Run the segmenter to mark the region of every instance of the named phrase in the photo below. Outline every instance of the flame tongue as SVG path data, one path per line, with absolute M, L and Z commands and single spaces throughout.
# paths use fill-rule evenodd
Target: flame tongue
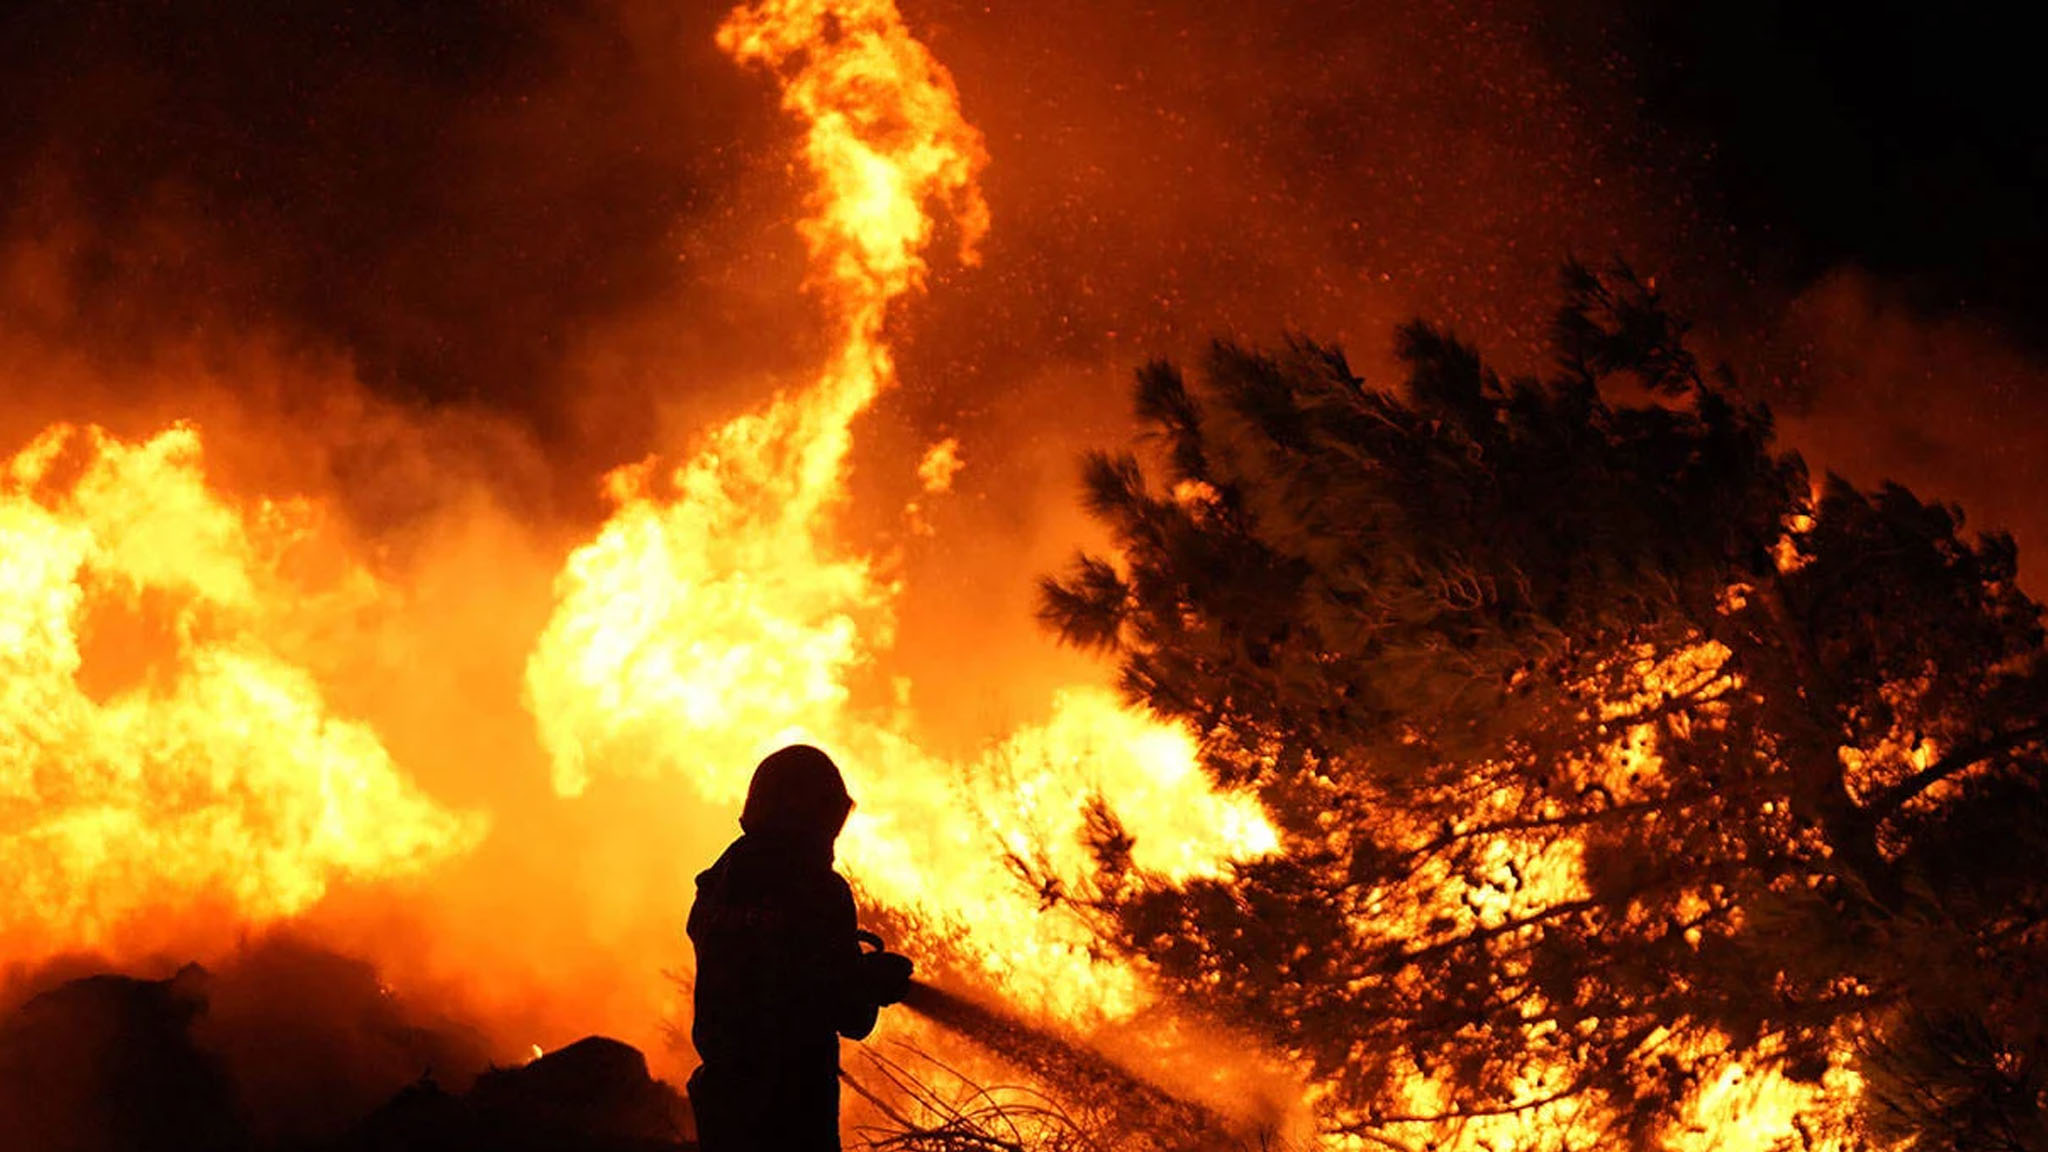
M 936 199 L 946 207 L 960 230 L 962 261 L 972 263 L 991 222 L 976 180 L 986 161 L 981 136 L 964 118 L 949 74 L 905 28 L 892 0 L 769 0 L 736 10 L 719 31 L 718 42 L 734 59 L 774 70 L 782 83 L 782 106 L 805 122 L 804 157 L 818 183 L 809 201 L 812 214 L 798 226 L 810 249 L 813 286 L 825 293 L 844 324 L 849 343 L 881 351 L 878 340 L 888 301 L 922 286 L 927 268 L 922 257 L 934 227 L 924 205 Z
M 816 181 L 800 231 L 810 252 L 810 289 L 822 296 L 840 329 L 840 344 L 807 409 L 818 418 L 803 453 L 807 485 L 835 485 L 846 446 L 845 425 L 893 380 L 893 363 L 881 333 L 891 301 L 924 285 L 934 221 L 924 206 L 937 201 L 957 225 L 962 262 L 973 264 L 991 218 L 976 181 L 986 159 L 980 134 L 964 120 L 950 75 L 905 27 L 892 0 L 769 0 L 734 11 L 718 32 L 718 44 L 738 61 L 770 68 L 782 83 L 782 106 L 806 124 L 802 154 Z
M 840 846 L 851 872 L 873 898 L 959 927 L 1004 925 L 1004 940 L 969 939 L 963 948 L 1019 999 L 1068 1016 L 1130 1011 L 1138 1000 L 1133 971 L 1092 961 L 1083 929 L 1038 913 L 1001 858 L 1045 851 L 1078 870 L 1083 797 L 1094 790 L 1133 804 L 1141 861 L 1180 876 L 1273 847 L 1272 831 L 1252 802 L 1210 794 L 1187 735 L 1124 711 L 1101 689 L 1062 692 L 1046 725 L 1012 734 L 974 764 L 951 763 L 920 750 L 904 707 L 858 710 L 847 685 L 893 644 L 895 586 L 866 559 L 833 546 L 834 515 L 844 499 L 851 422 L 894 378 L 883 328 L 891 302 L 923 285 L 935 226 L 928 205 L 949 212 L 969 261 L 990 220 L 974 179 L 984 162 L 980 135 L 963 119 L 952 81 L 886 0 L 772 0 L 733 12 L 718 37 L 736 59 L 768 68 L 782 84 L 782 104 L 805 124 L 803 156 L 817 183 L 801 230 L 811 257 L 809 284 L 838 332 L 836 348 L 813 382 L 715 430 L 688 462 L 661 472 L 652 462 L 617 470 L 607 482 L 617 509 L 595 539 L 574 554 L 557 584 L 557 608 L 527 666 L 526 693 L 563 794 L 581 792 L 595 773 L 680 773 L 713 803 L 737 802 L 754 763 L 777 744 L 804 735 L 840 758 L 859 803 Z
M 811 256 L 810 289 L 821 296 L 840 334 L 834 354 L 811 388 L 719 427 L 696 456 L 663 477 L 649 464 L 619 469 L 606 482 L 618 509 L 596 540 L 576 553 L 561 579 L 559 606 L 528 667 L 528 695 L 561 792 L 582 791 L 593 755 L 657 771 L 686 749 L 710 799 L 734 800 L 758 751 L 784 733 L 846 704 L 845 677 L 890 638 L 890 595 L 864 558 L 838 555 L 826 540 L 831 509 L 842 499 L 851 422 L 894 377 L 881 332 L 890 301 L 922 285 L 933 224 L 924 207 L 934 199 L 954 209 L 966 257 L 988 228 L 988 211 L 973 180 L 984 162 L 979 135 L 963 120 L 949 76 L 904 27 L 893 3 L 774 1 L 734 11 L 719 32 L 719 45 L 737 59 L 769 68 L 782 82 L 783 104 L 806 124 L 803 153 L 817 182 L 801 229 Z
M 807 124 L 803 154 L 817 181 L 801 230 L 812 258 L 809 287 L 821 296 L 840 334 L 837 349 L 813 386 L 719 427 L 696 456 L 663 477 L 649 464 L 618 469 L 606 481 L 617 510 L 597 539 L 573 556 L 560 582 L 561 602 L 528 667 L 528 692 L 561 792 L 581 792 L 592 754 L 631 759 L 650 771 L 687 748 L 699 773 L 717 764 L 705 790 L 712 799 L 732 800 L 762 742 L 846 703 L 845 676 L 891 634 L 890 595 L 863 558 L 837 555 L 827 541 L 830 511 L 842 498 L 851 422 L 894 377 L 881 329 L 891 300 L 922 285 L 933 226 L 924 204 L 934 200 L 954 208 L 966 257 L 988 228 L 988 211 L 973 180 L 985 161 L 979 136 L 962 118 L 950 77 L 908 32 L 889 0 L 830 3 L 776 0 L 735 11 L 719 31 L 719 45 L 737 59 L 766 66 L 781 79 L 784 105 Z

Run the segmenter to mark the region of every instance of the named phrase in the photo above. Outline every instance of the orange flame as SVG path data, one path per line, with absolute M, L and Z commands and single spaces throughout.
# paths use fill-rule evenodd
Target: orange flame
M 853 875 L 870 897 L 962 934 L 999 925 L 1008 939 L 974 944 L 984 968 L 1011 990 L 1062 1012 L 1130 1011 L 1139 1000 L 1135 974 L 1089 961 L 1083 930 L 1044 916 L 1002 865 L 1003 855 L 1043 839 L 1079 872 L 1082 799 L 1100 791 L 1135 815 L 1139 859 L 1183 876 L 1274 847 L 1274 835 L 1252 801 L 1210 793 L 1189 735 L 1125 711 L 1099 688 L 1060 693 L 1052 720 L 999 742 L 974 764 L 954 763 L 924 752 L 915 739 L 908 682 L 860 691 L 892 643 L 898 582 L 833 540 L 834 512 L 843 504 L 852 421 L 895 377 L 882 329 L 891 302 L 923 285 L 934 201 L 951 215 L 968 261 L 990 218 L 974 181 L 984 161 L 980 137 L 962 116 L 953 83 L 886 0 L 774 0 L 734 12 L 718 39 L 736 59 L 765 66 L 781 80 L 783 106 L 805 122 L 804 157 L 817 182 L 802 231 L 811 256 L 810 283 L 837 329 L 837 348 L 812 385 L 719 427 L 681 466 L 663 470 L 652 461 L 614 471 L 607 485 L 617 509 L 595 540 L 575 552 L 558 582 L 558 607 L 527 667 L 527 693 L 561 793 L 580 793 L 597 773 L 684 773 L 709 801 L 735 805 L 758 758 L 776 745 L 804 736 L 827 746 L 844 763 L 859 805 L 840 847 Z M 922 465 L 926 485 L 957 456 L 950 441 L 942 461 Z
M 51 427 L 8 462 L 0 486 L 0 868 L 11 880 L 0 900 L 0 959 L 29 960 L 70 949 L 103 947 L 179 920 L 164 913 L 204 906 L 232 913 L 218 934 L 291 916 L 318 901 L 333 879 L 414 873 L 477 842 L 482 819 L 445 813 L 413 789 L 369 726 L 334 714 L 311 674 L 283 658 L 270 642 L 279 609 L 308 594 L 351 597 L 368 577 L 352 572 L 327 589 L 294 588 L 286 575 L 296 542 L 311 528 L 311 509 L 296 505 L 229 506 L 205 486 L 196 431 L 180 425 L 139 444 L 122 443 L 96 428 Z M 95 661 L 129 665 L 106 672 Z

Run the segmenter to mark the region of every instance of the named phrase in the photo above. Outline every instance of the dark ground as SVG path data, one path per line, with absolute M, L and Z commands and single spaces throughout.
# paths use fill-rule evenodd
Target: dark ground
M 147 980 L 104 974 L 75 979 L 31 997 L 0 1021 L 0 1128 L 8 1152 L 673 1152 L 689 1148 L 687 1106 L 672 1087 L 651 1077 L 642 1053 L 618 1041 L 592 1036 L 514 1068 L 485 1067 L 466 1087 L 449 1087 L 439 1077 L 463 1072 L 433 1063 L 452 1054 L 447 1043 L 430 1031 L 356 1011 L 356 1023 L 382 1041 L 382 1068 L 371 1068 L 363 1045 L 307 1025 L 333 1003 L 263 1022 L 246 1019 L 224 1031 L 210 1009 L 211 974 L 190 965 L 171 979 Z M 392 1085 L 401 1068 L 410 1068 L 410 1082 Z

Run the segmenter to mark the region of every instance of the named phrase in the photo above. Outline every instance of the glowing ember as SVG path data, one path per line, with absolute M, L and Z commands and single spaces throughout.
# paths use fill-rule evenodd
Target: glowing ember
M 918 475 L 923 488 L 927 493 L 938 494 L 950 491 L 955 478 L 964 466 L 964 462 L 959 455 L 959 444 L 956 438 L 948 438 L 933 445 L 922 458 L 918 468 Z

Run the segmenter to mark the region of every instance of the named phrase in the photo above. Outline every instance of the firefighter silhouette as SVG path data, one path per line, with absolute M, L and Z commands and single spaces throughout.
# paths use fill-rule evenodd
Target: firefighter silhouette
M 703 1063 L 687 1083 L 702 1152 L 821 1152 L 839 1147 L 838 1037 L 862 1039 L 873 1029 L 879 1008 L 900 1001 L 908 990 L 912 962 L 897 953 L 863 951 L 863 940 L 880 948 L 880 939 L 859 930 L 851 889 L 833 869 L 834 843 L 853 805 L 837 767 L 823 751 L 796 744 L 769 755 L 755 771 L 740 820 L 743 833 L 710 868 L 697 877 L 697 894 L 687 922 L 697 964 L 692 1040 Z

